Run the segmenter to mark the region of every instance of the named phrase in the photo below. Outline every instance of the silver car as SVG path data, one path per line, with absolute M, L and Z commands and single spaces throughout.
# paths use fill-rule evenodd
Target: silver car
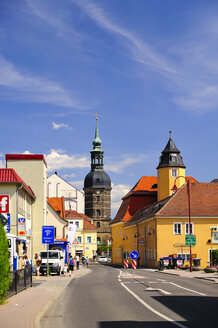
M 107 263 L 108 261 L 107 257 L 105 256 L 99 256 L 98 258 L 98 262 L 101 263 Z

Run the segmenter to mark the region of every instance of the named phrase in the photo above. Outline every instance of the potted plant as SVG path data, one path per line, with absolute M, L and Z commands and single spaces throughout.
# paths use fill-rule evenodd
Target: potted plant
M 204 267 L 204 272 L 207 273 L 216 273 L 217 271 L 217 266 L 210 266 L 212 267 L 208 266 L 205 268 Z

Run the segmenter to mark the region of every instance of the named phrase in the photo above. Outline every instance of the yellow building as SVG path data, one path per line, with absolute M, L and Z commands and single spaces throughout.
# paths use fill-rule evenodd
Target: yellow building
M 128 218 L 129 206 L 125 206 L 125 197 L 117 214 L 111 224 L 112 230 L 112 259 L 113 263 L 122 263 L 124 257 L 134 250 L 138 251 L 140 255 L 139 264 L 151 267 L 156 267 L 160 258 L 171 255 L 174 257 L 181 256 L 185 258 L 185 264 L 189 264 L 190 247 L 186 245 L 185 236 L 191 234 L 196 236 L 196 245 L 191 248 L 192 254 L 192 258 L 201 258 L 201 267 L 207 266 L 210 262 L 211 240 L 211 227 L 218 231 L 218 185 L 214 183 L 200 184 L 192 177 L 185 177 L 185 166 L 179 151 L 173 141 L 170 132 L 170 137 L 168 142 L 162 153 L 157 170 L 157 183 L 152 185 L 151 189 L 142 187 L 140 192 L 147 191 L 149 196 L 149 194 L 153 188 L 157 187 L 156 200 L 150 199 L 150 204 L 144 205 L 134 201 L 134 214 Z M 191 213 L 191 231 L 189 234 L 189 208 Z M 190 208 L 189 206 L 187 189 L 190 185 Z M 175 185 L 179 190 L 175 193 L 173 186 Z M 216 248 L 216 244 L 214 244 L 212 249 Z

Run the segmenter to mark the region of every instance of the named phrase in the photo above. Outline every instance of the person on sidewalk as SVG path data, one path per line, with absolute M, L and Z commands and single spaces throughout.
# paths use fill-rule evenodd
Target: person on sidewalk
M 86 266 L 88 269 L 89 259 L 87 256 L 85 260 L 86 262 Z
M 71 274 L 74 270 L 75 261 L 74 260 L 71 254 L 70 253 L 69 262 L 69 276 L 71 276 Z
M 67 263 L 66 263 L 63 269 L 63 276 L 66 276 L 67 275 L 68 265 Z
M 40 256 L 39 256 L 37 252 L 35 255 L 35 260 L 36 274 L 38 279 L 39 277 L 39 273 L 41 262 L 42 261 Z
M 82 264 L 85 268 L 85 259 L 84 254 L 81 259 L 82 260 Z
M 80 259 L 78 255 L 76 255 L 76 260 L 77 270 L 79 270 L 79 263 Z

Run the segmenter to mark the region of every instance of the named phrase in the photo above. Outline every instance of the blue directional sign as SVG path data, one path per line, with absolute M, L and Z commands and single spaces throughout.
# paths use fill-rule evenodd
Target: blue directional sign
M 42 226 L 42 243 L 46 244 L 50 244 L 54 243 L 54 226 Z
M 7 224 L 6 229 L 6 233 L 10 233 L 10 213 L 8 213 L 7 216 L 8 223 Z
M 137 251 L 132 251 L 130 254 L 130 258 L 133 260 L 137 260 L 139 256 Z

